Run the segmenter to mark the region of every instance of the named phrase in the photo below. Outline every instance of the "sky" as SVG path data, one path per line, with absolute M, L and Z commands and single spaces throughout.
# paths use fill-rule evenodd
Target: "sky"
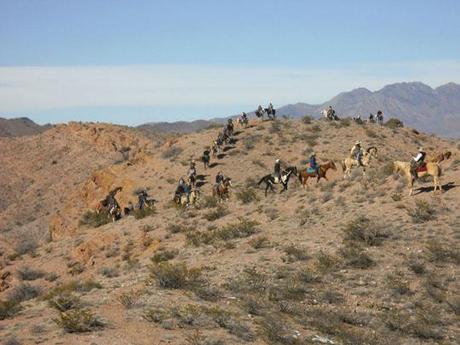
M 210 118 L 235 114 L 273 102 L 275 107 L 296 102 L 321 103 L 341 92 L 360 87 L 376 90 L 387 84 L 404 81 L 420 81 L 434 87 L 450 82 L 460 82 L 460 0 L 359 1 L 235 0 L 228 1 L 180 0 L 0 0 L 0 117 L 26 116 L 39 123 L 77 121 L 99 121 L 133 125 L 149 122 Z

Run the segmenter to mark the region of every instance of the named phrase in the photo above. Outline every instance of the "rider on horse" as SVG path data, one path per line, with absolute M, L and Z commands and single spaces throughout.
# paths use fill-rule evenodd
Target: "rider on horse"
M 310 169 L 315 171 L 317 176 L 318 174 L 319 176 L 319 170 L 320 166 L 317 164 L 316 159 L 316 153 L 313 152 L 310 156 L 309 159 L 309 167 Z
M 374 123 L 374 116 L 371 112 L 368 119 L 368 122 L 373 123 Z
M 189 205 L 190 201 L 190 193 L 191 191 L 189 186 L 185 181 L 183 177 L 182 176 L 179 180 L 179 182 L 175 192 L 175 195 L 179 197 L 179 201 L 183 193 L 184 194 L 185 194 L 187 198 L 187 205 Z
M 248 118 L 246 113 L 244 112 L 242 112 L 242 114 L 240 118 L 240 120 L 242 123 L 246 123 L 248 122 Z
M 223 171 L 219 171 L 216 176 L 215 181 L 217 185 L 221 184 L 224 181 L 225 177 L 222 172 Z
M 411 159 L 411 172 L 413 176 L 414 179 L 417 179 L 417 169 L 422 166 L 423 166 L 425 157 L 426 157 L 426 152 L 425 152 L 423 147 L 420 147 L 419 146 L 417 155 Z
M 361 142 L 359 141 L 357 141 L 351 150 L 351 158 L 356 159 L 361 167 L 362 166 L 363 166 L 362 160 L 363 154 L 363 150 L 361 146 Z
M 329 106 L 329 108 L 327 110 L 327 118 L 331 119 L 331 120 L 335 119 L 335 110 L 331 107 L 333 106 Z
M 147 203 L 148 195 L 147 191 L 145 190 L 143 190 L 138 193 L 138 205 L 137 205 L 139 209 L 143 209 L 145 204 Z
M 379 124 L 383 124 L 383 112 L 380 110 L 378 110 L 376 117 Z

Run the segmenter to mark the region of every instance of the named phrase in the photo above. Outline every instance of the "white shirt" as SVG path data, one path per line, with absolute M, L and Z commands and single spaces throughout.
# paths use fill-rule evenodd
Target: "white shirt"
M 416 155 L 417 156 L 413 158 L 417 163 L 423 156 L 424 155 L 420 152 Z

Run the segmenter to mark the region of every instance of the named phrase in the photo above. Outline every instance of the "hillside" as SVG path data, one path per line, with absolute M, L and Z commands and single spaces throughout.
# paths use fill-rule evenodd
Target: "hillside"
M 52 127 L 50 125 L 46 125 L 42 126 L 37 124 L 31 120 L 25 117 L 21 118 L 17 118 L 11 119 L 0 118 L 0 137 L 17 137 L 38 134 Z
M 302 121 L 289 119 L 272 122 L 251 121 L 250 127 L 236 131 L 235 144 L 226 148 L 220 159 L 212 160 L 210 170 L 204 170 L 198 158 L 217 135 L 218 128 L 152 141 L 131 128 L 99 124 L 73 124 L 59 126 L 37 136 L 0 140 L 0 149 L 6 157 L 0 175 L 9 196 L 2 196 L 0 258 L 0 338 L 23 344 L 315 344 L 454 344 L 458 338 L 460 221 L 458 183 L 460 176 L 460 143 L 404 128 L 392 129 L 375 125 L 360 126 L 349 122 Z M 329 181 L 310 182 L 304 191 L 293 178 L 286 193 L 265 195 L 255 183 L 272 169 L 274 161 L 279 156 L 285 164 L 301 167 L 313 149 L 321 161 L 334 160 L 338 171 L 328 171 Z M 408 197 L 404 179 L 391 173 L 389 163 L 395 159 L 407 160 L 421 143 L 430 154 L 450 150 L 454 155 L 442 164 L 444 193 L 430 194 L 431 182 L 418 182 L 416 196 Z M 80 224 L 84 214 L 111 190 L 119 186 L 124 188 L 116 197 L 122 206 L 136 201 L 135 191 L 143 188 L 158 201 L 154 214 L 123 217 L 120 221 L 95 228 L 90 224 Z M 185 211 L 170 203 L 178 178 L 185 173 L 192 158 L 198 161 L 198 174 L 203 176 L 200 201 Z M 343 179 L 340 163 L 356 140 L 362 140 L 364 147 L 378 146 L 378 156 L 364 178 L 358 170 L 348 179 Z M 230 199 L 219 204 L 210 196 L 214 178 L 219 169 L 233 179 Z M 32 223 L 37 233 L 50 235 L 43 242 L 28 234 Z M 129 145 L 132 156 L 125 160 L 118 151 Z

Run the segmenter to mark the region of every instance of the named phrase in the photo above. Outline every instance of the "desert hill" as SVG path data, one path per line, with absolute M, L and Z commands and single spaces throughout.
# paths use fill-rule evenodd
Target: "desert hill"
M 28 135 L 32 135 L 40 133 L 52 127 L 49 125 L 44 125 L 42 126 L 37 124 L 28 118 L 24 117 L 11 119 L 0 118 L 0 137 L 16 137 Z
M 406 128 L 391 128 L 374 125 L 359 125 L 346 121 L 335 122 L 284 119 L 276 122 L 251 121 L 249 128 L 237 128 L 235 145 L 228 145 L 219 159 L 213 159 L 210 170 L 204 170 L 199 160 L 203 151 L 217 135 L 219 128 L 154 140 L 130 128 L 101 124 L 72 124 L 59 126 L 37 136 L 1 140 L 4 165 L 0 174 L 4 183 L 0 218 L 2 222 L 0 316 L 1 320 L 0 337 L 23 344 L 47 343 L 84 344 L 407 344 L 454 344 L 458 336 L 459 288 L 459 228 L 460 223 L 458 183 L 460 172 L 459 143 Z M 390 163 L 394 159 L 408 160 L 422 143 L 430 154 L 449 150 L 454 155 L 442 164 L 444 193 L 435 195 L 430 192 L 431 182 L 419 182 L 416 196 L 408 198 L 404 178 L 392 174 Z M 304 191 L 294 177 L 286 193 L 265 195 L 256 183 L 264 175 L 271 172 L 275 158 L 280 157 L 285 165 L 304 166 L 306 158 L 314 149 L 320 161 L 334 160 L 338 171 L 328 171 L 329 181 L 310 182 Z M 83 215 L 111 190 L 119 185 L 124 189 L 116 196 L 122 207 L 136 200 L 136 190 L 145 189 L 158 201 L 154 214 L 139 214 L 97 227 L 87 221 L 82 223 Z M 185 210 L 174 206 L 171 200 L 178 178 L 185 175 L 190 159 L 196 159 L 202 186 L 199 203 Z M 378 146 L 378 156 L 364 178 L 358 169 L 350 179 L 343 179 L 340 163 L 356 140 L 361 140 L 365 147 Z M 233 179 L 231 198 L 221 203 L 210 197 L 214 177 L 219 169 Z M 29 234 L 32 229 L 48 239 L 40 242 Z M 130 147 L 130 157 L 123 157 L 122 147 Z

